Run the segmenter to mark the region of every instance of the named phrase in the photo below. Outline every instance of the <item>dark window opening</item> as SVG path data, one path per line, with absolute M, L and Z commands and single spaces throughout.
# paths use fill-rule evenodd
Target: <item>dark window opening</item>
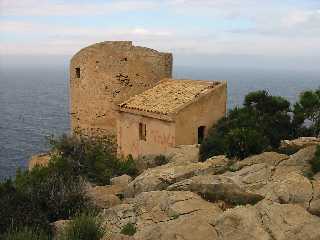
M 198 128 L 198 144 L 201 144 L 203 142 L 205 135 L 205 126 L 201 126 L 199 127 Z
M 139 123 L 139 136 L 140 140 L 142 140 L 146 141 L 146 125 L 147 124 Z
M 76 78 L 80 78 L 80 68 L 75 68 L 76 72 Z

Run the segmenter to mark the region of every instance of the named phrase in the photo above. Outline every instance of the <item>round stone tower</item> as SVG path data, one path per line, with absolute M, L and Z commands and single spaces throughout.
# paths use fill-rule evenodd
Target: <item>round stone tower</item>
M 87 135 L 116 135 L 117 105 L 132 96 L 140 93 L 156 85 L 162 78 L 172 78 L 172 53 L 162 53 L 152 49 L 137 46 L 133 46 L 131 41 L 113 41 L 111 42 L 103 42 L 91 45 L 81 50 L 72 57 L 70 65 L 70 97 L 71 127 L 74 134 L 80 132 Z

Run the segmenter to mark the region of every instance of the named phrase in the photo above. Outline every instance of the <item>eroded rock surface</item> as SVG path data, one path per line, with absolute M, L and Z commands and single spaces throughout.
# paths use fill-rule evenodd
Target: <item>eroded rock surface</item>
M 320 220 L 319 218 L 308 213 L 305 209 L 300 206 L 292 204 L 288 204 L 270 203 L 263 201 L 255 206 L 240 206 L 226 211 L 217 219 L 212 222 L 212 223 L 218 234 L 220 240 L 313 240 L 320 239 L 320 233 L 319 229 L 320 225 Z
M 316 145 L 320 145 L 320 138 L 312 137 L 302 137 L 297 139 L 291 140 L 285 140 L 281 142 L 281 148 L 295 148 L 299 149 L 304 148 L 310 146 Z
M 205 199 L 214 202 L 221 200 L 229 204 L 233 204 L 237 205 L 242 204 L 252 204 L 256 203 L 264 198 L 263 196 L 254 193 L 248 192 L 242 189 L 231 179 L 227 177 L 216 175 L 204 175 L 200 176 L 195 176 L 189 179 L 184 180 L 171 185 L 166 190 L 185 191 L 191 191 L 197 193 Z
M 111 232 L 118 233 L 126 224 L 131 223 L 137 227 L 137 232 L 134 239 L 176 239 L 172 236 L 182 234 L 183 239 L 192 239 L 191 237 L 198 237 L 193 239 L 206 239 L 205 237 L 216 233 L 208 221 L 223 212 L 217 205 L 205 201 L 201 197 L 194 193 L 186 191 L 154 191 L 150 192 L 145 192 L 138 195 L 128 203 L 119 205 L 104 211 L 104 217 Z
M 171 163 L 153 168 L 145 171 L 130 183 L 126 192 L 126 196 L 130 196 L 131 197 L 142 192 L 145 192 L 159 190 L 164 190 L 170 185 L 179 181 L 190 178 L 197 175 L 210 174 L 217 174 L 223 172 L 226 168 L 228 163 L 228 159 L 223 156 L 218 156 L 210 159 L 205 162 L 199 162 L 195 163 L 183 164 Z
M 316 177 L 310 179 L 310 161 L 314 156 L 316 146 L 309 146 L 290 156 L 273 152 L 267 152 L 244 159 L 231 165 L 229 160 L 223 156 L 216 156 L 202 163 L 194 160 L 183 160 L 183 154 L 179 155 L 180 160 L 172 161 L 167 164 L 146 170 L 130 183 L 125 191 L 125 198 L 121 203 L 104 210 L 103 217 L 112 239 L 149 240 L 275 240 L 320 240 L 320 180 Z M 138 231 L 131 237 L 120 235 L 121 229 L 128 223 L 133 224 Z

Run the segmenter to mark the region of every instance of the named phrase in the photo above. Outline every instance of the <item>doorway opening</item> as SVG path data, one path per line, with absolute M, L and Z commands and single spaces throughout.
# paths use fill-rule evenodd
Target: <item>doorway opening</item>
M 205 126 L 201 126 L 199 127 L 198 128 L 198 144 L 201 144 L 203 142 L 205 135 Z

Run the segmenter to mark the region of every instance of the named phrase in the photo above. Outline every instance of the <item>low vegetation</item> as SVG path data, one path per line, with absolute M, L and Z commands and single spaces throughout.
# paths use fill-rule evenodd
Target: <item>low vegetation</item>
M 159 166 L 169 163 L 169 158 L 164 155 L 160 154 L 161 155 L 157 155 L 154 160 L 157 167 L 158 166 Z
M 127 224 L 122 228 L 120 233 L 125 235 L 132 236 L 136 233 L 136 227 L 133 225 L 135 224 L 129 223 Z
M 102 138 L 96 138 L 78 137 L 63 135 L 61 137 L 55 138 L 53 137 L 49 139 L 53 151 L 59 153 L 64 160 L 71 162 L 78 174 L 79 174 L 91 182 L 100 185 L 110 184 L 110 178 L 124 174 L 134 176 L 138 173 L 133 159 L 130 155 L 127 159 L 119 159 L 116 154 L 116 146 L 113 139 L 108 137 Z
M 60 157 L 54 157 L 48 167 L 36 167 L 30 171 L 18 171 L 15 180 L 8 180 L 0 185 L 0 205 L 1 203 L 0 214 L 1 218 L 0 225 L 0 235 L 6 233 L 10 228 L 14 227 L 19 231 L 27 227 L 41 230 L 50 234 L 50 223 L 59 219 L 67 219 L 73 216 L 80 211 L 93 208 L 85 194 L 84 183 L 82 178 L 74 173 L 73 166 Z
M 40 230 L 28 228 L 24 228 L 20 230 L 11 230 L 2 238 L 5 240 L 48 240 L 50 239 L 45 232 L 43 232 Z
M 320 172 L 320 146 L 318 146 L 317 149 L 315 156 L 311 162 L 310 164 L 311 164 L 313 174 L 315 174 L 319 172 Z
M 96 210 L 86 195 L 86 180 L 96 184 L 109 184 L 112 177 L 124 174 L 134 176 L 137 172 L 134 160 L 130 157 L 124 160 L 117 158 L 114 144 L 110 138 L 93 139 L 63 135 L 57 138 L 50 138 L 52 156 L 48 165 L 44 167 L 36 167 L 29 171 L 18 171 L 15 179 L 6 181 L 0 184 L 0 214 L 1 218 L 0 225 L 0 236 L 18 235 L 26 229 L 36 229 L 50 236 L 50 223 L 60 219 L 69 219 L 79 214 L 84 211 L 88 212 Z M 8 230 L 15 226 L 15 231 Z M 83 218 L 79 217 L 79 221 Z
M 294 138 L 302 136 L 318 136 L 320 132 L 320 90 L 310 91 L 302 93 L 299 100 L 292 108 L 289 102 L 284 98 L 270 95 L 267 91 L 258 91 L 250 93 L 246 96 L 242 107 L 235 108 L 228 113 L 228 116 L 222 119 L 214 126 L 210 129 L 207 137 L 200 146 L 200 159 L 203 161 L 215 155 L 224 154 L 231 158 L 242 159 L 251 155 L 260 153 L 267 150 L 276 150 L 280 147 L 281 140 Z
M 59 238 L 59 240 L 100 240 L 105 234 L 105 230 L 103 226 L 103 224 L 99 217 L 92 213 L 84 213 L 77 216 L 69 223 L 67 225 Z

